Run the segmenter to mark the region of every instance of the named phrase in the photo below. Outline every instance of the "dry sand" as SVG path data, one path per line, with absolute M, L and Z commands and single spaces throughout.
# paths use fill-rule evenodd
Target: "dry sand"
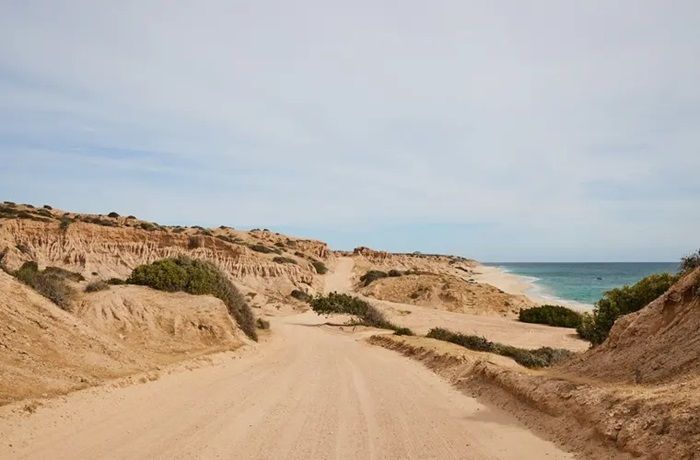
M 589 344 L 578 337 L 573 329 L 553 327 L 544 325 L 519 322 L 515 319 L 451 312 L 428 307 L 378 300 L 361 296 L 382 309 L 393 322 L 412 329 L 415 333 L 424 334 L 434 327 L 442 327 L 462 333 L 483 336 L 490 340 L 524 348 L 536 348 L 545 346 L 569 349 L 573 351 L 582 351 L 588 348 Z M 348 292 L 359 295 L 352 291 L 352 275 L 355 261 L 350 257 L 338 257 L 334 271 L 326 277 L 326 291 Z M 498 273 L 494 272 L 493 276 L 497 277 Z M 508 275 L 503 278 L 509 280 Z
M 274 333 L 269 342 L 244 359 L 228 359 L 217 365 L 164 376 L 160 380 L 122 388 L 100 388 L 78 392 L 47 403 L 31 415 L 12 405 L 0 409 L 0 458 L 284 458 L 294 459 L 349 458 L 530 459 L 574 457 L 529 431 L 513 417 L 461 393 L 427 368 L 394 352 L 369 345 L 357 336 L 315 324 L 324 321 L 312 313 L 272 319 Z

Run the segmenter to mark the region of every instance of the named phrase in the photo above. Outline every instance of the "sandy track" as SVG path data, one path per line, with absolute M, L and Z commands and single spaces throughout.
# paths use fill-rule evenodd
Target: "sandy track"
M 154 382 L 115 389 L 104 388 L 76 393 L 50 403 L 29 416 L 4 409 L 0 411 L 0 458 L 290 458 L 294 459 L 347 458 L 570 458 L 552 444 L 533 435 L 508 414 L 486 407 L 459 392 L 418 363 L 390 351 L 366 344 L 360 337 L 313 324 L 320 321 L 314 314 L 273 319 L 274 338 L 243 359 L 227 359 L 216 365 L 168 375 Z

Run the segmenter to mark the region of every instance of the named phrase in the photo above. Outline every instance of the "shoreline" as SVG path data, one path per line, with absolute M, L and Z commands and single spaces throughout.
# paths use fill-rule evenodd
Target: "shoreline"
M 536 284 L 536 279 L 516 274 L 509 272 L 498 266 L 490 266 L 479 263 L 473 274 L 476 281 L 492 285 L 510 294 L 517 295 L 522 295 L 536 303 L 540 304 L 561 305 L 582 312 L 592 312 L 594 305 L 561 298 L 544 293 L 542 287 Z

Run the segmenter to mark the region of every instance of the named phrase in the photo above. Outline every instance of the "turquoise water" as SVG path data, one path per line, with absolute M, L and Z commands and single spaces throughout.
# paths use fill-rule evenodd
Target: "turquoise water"
M 628 284 L 632 284 L 644 277 L 654 273 L 667 272 L 677 272 L 679 263 L 490 263 L 486 265 L 498 266 L 511 273 L 527 277 L 533 284 L 534 292 L 545 297 L 551 297 L 555 302 L 557 298 L 587 304 L 593 304 L 600 299 L 605 291 Z

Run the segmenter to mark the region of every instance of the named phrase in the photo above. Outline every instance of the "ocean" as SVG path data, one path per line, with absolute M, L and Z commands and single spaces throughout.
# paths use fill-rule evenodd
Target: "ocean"
M 533 294 L 552 299 L 553 304 L 558 299 L 563 299 L 580 303 L 591 305 L 600 299 L 605 291 L 628 284 L 632 284 L 651 274 L 665 272 L 676 272 L 679 267 L 679 263 L 663 263 L 652 262 L 648 263 L 490 263 L 486 265 L 497 266 L 508 272 L 525 277 L 533 284 Z

